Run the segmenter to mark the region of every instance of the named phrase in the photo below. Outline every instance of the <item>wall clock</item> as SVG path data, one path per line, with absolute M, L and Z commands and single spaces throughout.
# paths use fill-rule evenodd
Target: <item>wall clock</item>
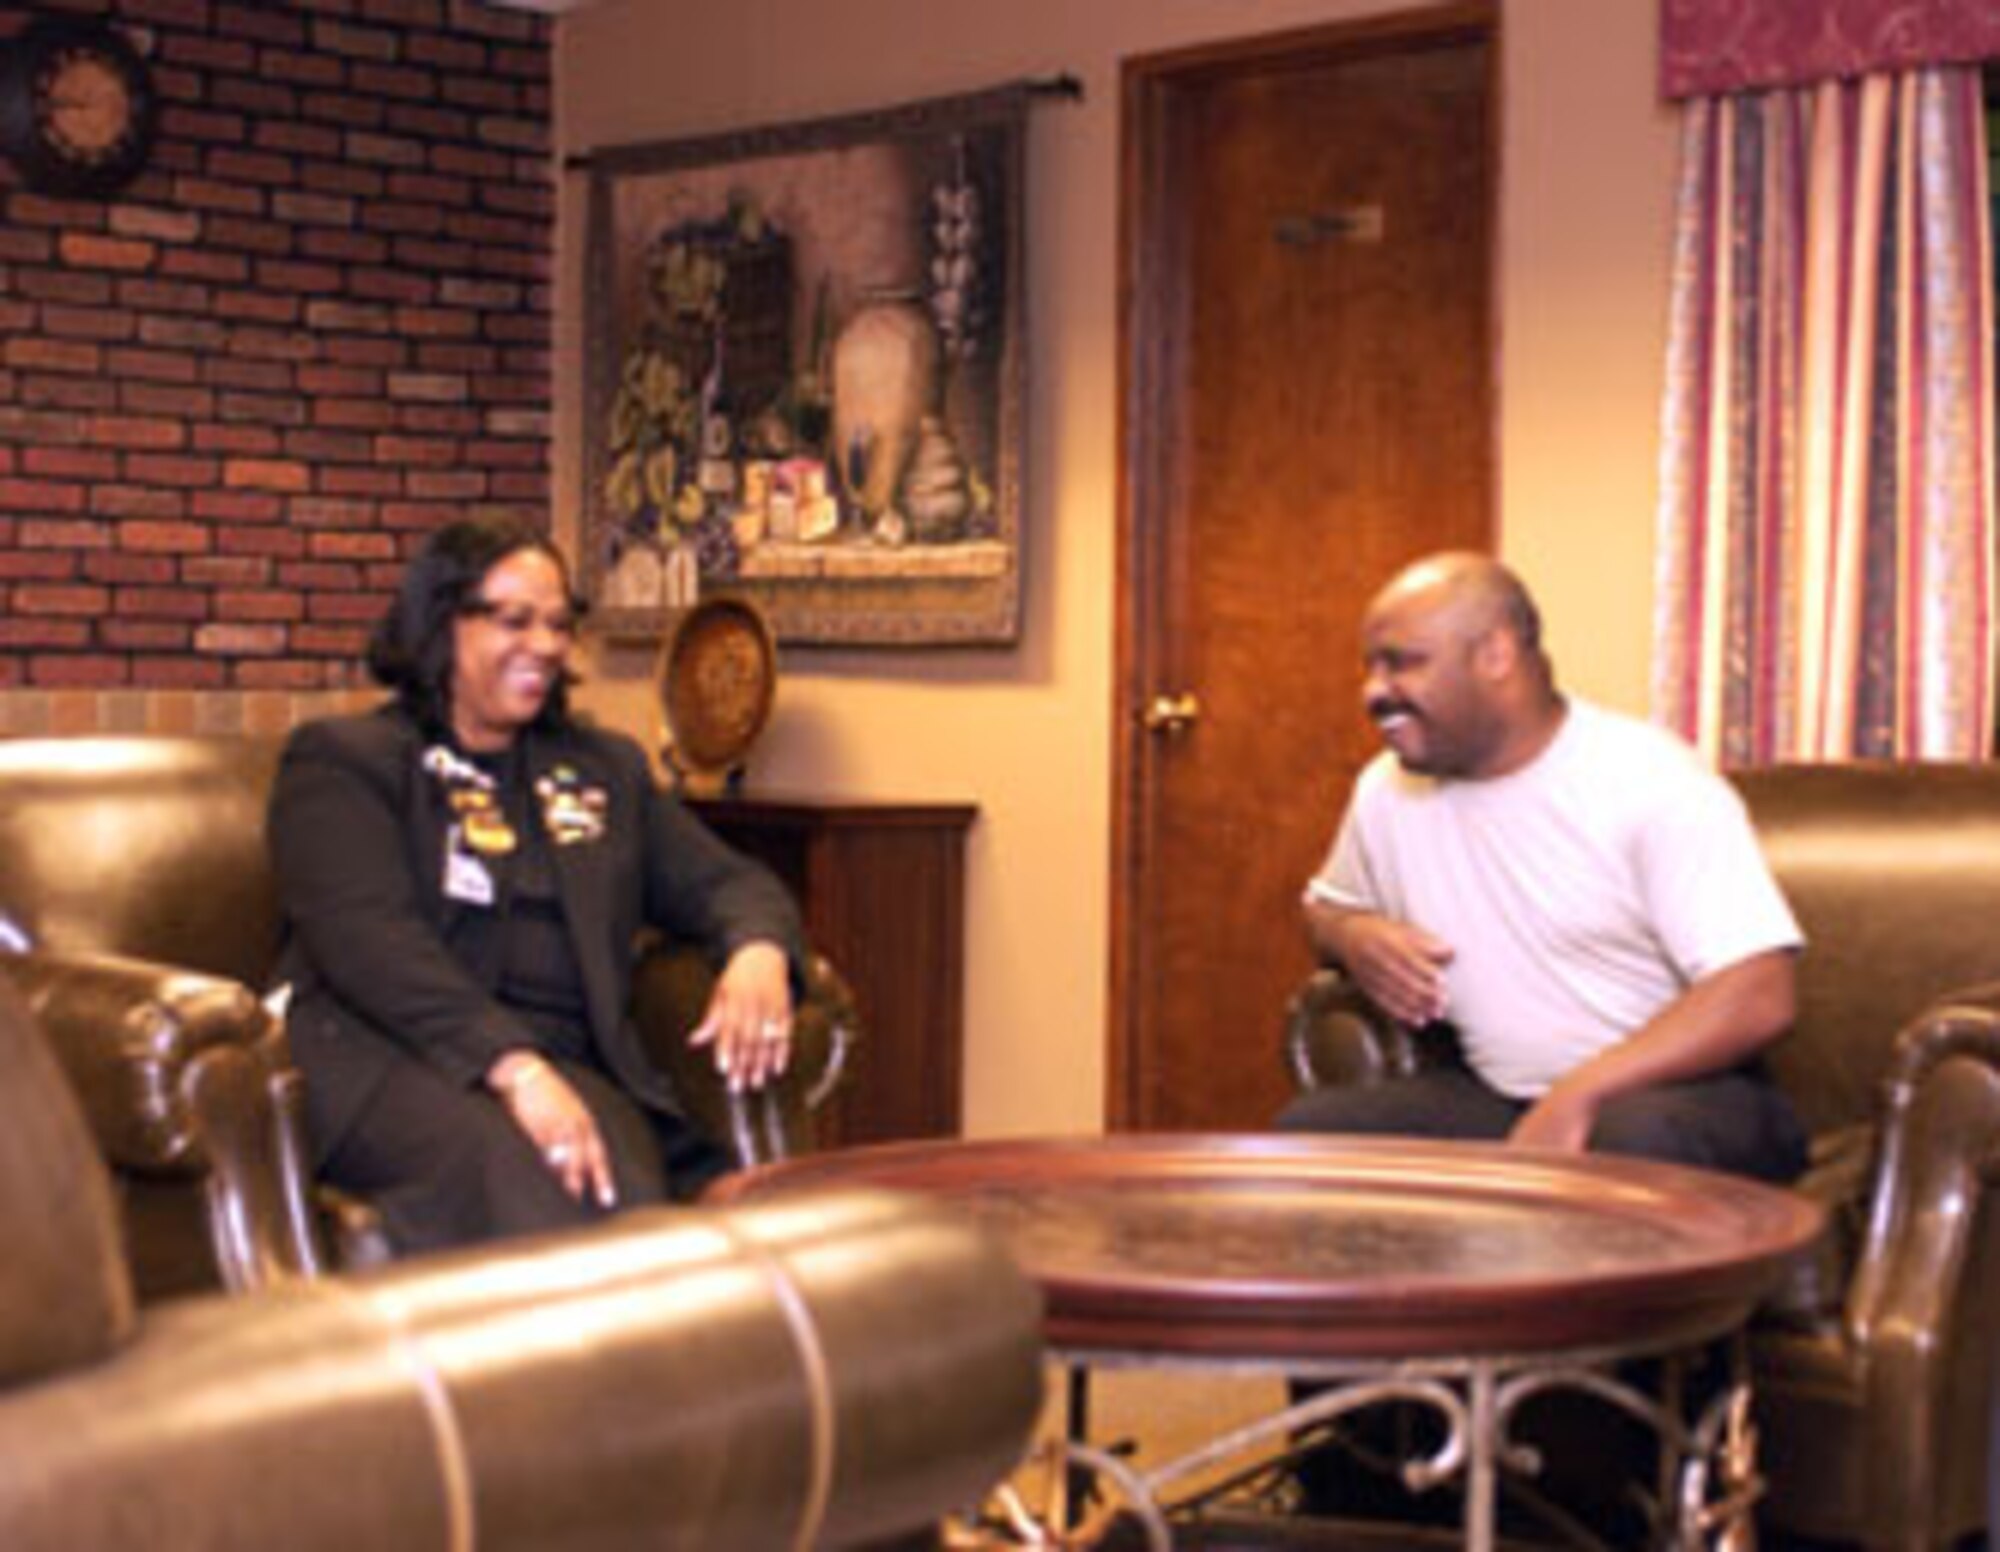
M 145 165 L 157 127 L 159 103 L 148 66 L 123 33 L 100 18 L 46 17 L 36 20 L 6 45 L 0 60 L 0 148 L 32 188 L 56 194 L 104 197 L 125 186 Z

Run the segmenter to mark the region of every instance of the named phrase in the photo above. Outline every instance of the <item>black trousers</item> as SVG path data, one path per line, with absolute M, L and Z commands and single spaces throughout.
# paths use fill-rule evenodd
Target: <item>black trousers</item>
M 1706 1167 L 1784 1184 L 1797 1177 L 1807 1161 L 1807 1135 L 1787 1099 L 1756 1063 L 1712 1075 L 1660 1085 L 1616 1097 L 1602 1107 L 1590 1139 L 1590 1150 Z M 1277 1119 L 1279 1130 L 1493 1140 L 1503 1139 L 1529 1106 L 1494 1091 L 1460 1062 L 1374 1085 L 1329 1087 L 1302 1094 Z
M 499 1097 L 482 1088 L 462 1089 L 413 1056 L 383 1085 L 322 1165 L 325 1180 L 374 1204 L 399 1256 L 586 1224 L 621 1209 L 692 1197 L 732 1164 L 727 1152 L 683 1119 L 638 1104 L 602 1070 L 585 1062 L 550 1057 L 594 1115 L 610 1159 L 618 1199 L 611 1209 L 569 1195 Z

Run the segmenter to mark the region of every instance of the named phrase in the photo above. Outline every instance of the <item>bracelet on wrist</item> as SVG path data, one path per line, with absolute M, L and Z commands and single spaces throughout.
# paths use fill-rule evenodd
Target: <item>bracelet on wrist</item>
M 504 1057 L 496 1064 L 489 1078 L 490 1085 L 505 1098 L 513 1099 L 523 1089 L 546 1073 L 548 1065 L 534 1053 L 520 1052 Z

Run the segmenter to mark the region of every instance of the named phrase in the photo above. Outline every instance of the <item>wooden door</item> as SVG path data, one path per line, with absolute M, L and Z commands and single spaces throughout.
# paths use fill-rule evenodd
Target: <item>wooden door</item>
M 1291 1090 L 1278 1059 L 1283 1004 L 1311 964 L 1299 922 L 1298 892 L 1323 854 L 1355 773 L 1377 746 L 1359 706 L 1358 617 L 1370 593 L 1406 561 L 1434 549 L 1490 545 L 1492 491 L 1492 21 L 1482 4 L 1129 63 L 1124 84 L 1123 433 L 1109 1124 L 1146 1129 L 1262 1129 Z

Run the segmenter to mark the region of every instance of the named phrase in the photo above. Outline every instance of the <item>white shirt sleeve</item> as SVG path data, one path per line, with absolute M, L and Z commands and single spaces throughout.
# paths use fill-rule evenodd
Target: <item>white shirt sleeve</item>
M 1334 841 L 1318 872 L 1307 883 L 1303 897 L 1305 903 L 1317 903 L 1358 910 L 1377 911 L 1382 909 L 1379 893 L 1371 876 L 1360 834 L 1361 795 L 1358 789 L 1343 817 Z
M 1663 948 L 1679 972 L 1691 983 L 1761 952 L 1800 947 L 1804 937 L 1764 859 L 1742 799 L 1725 780 L 1704 770 L 1673 802 L 1657 810 L 1640 835 L 1640 886 Z

